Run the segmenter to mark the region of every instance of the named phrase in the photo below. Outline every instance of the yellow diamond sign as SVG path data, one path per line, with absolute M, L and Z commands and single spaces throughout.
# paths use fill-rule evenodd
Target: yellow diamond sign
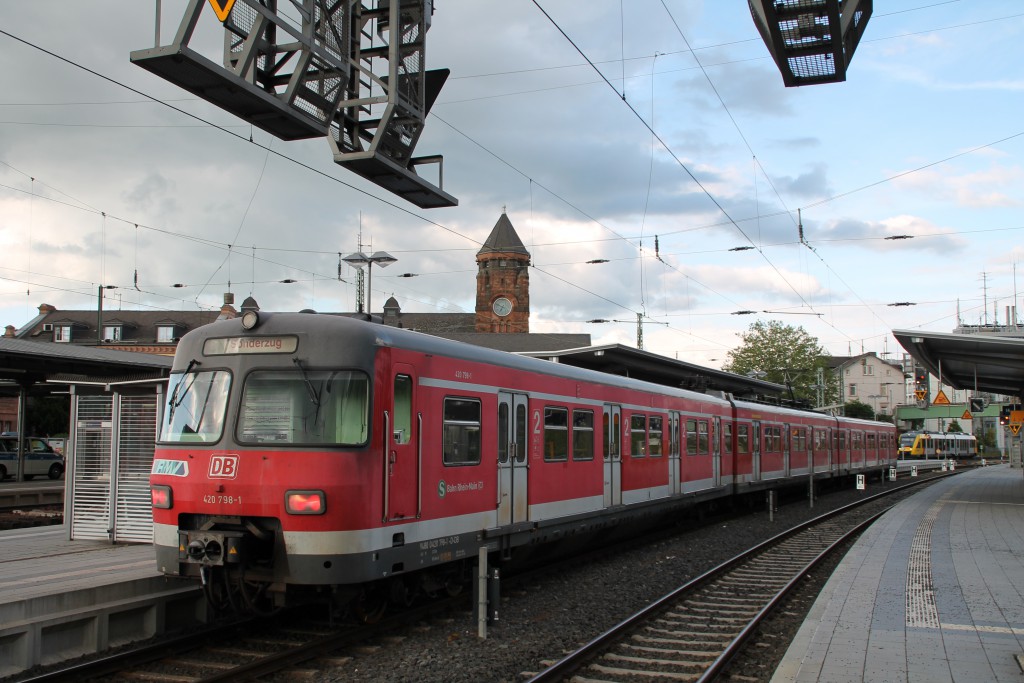
M 210 5 L 212 6 L 219 20 L 222 22 L 226 21 L 234 4 L 235 0 L 209 0 Z

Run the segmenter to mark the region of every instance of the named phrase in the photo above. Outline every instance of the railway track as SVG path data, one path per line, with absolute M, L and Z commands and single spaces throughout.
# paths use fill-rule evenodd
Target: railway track
M 274 618 L 272 624 L 253 622 L 232 625 L 194 637 L 156 643 L 148 647 L 30 679 L 34 683 L 43 681 L 124 680 L 165 681 L 169 683 L 189 683 L 196 681 L 246 680 L 282 671 L 288 679 L 313 676 L 314 672 L 361 676 L 363 672 L 384 670 L 395 676 L 386 680 L 406 680 L 395 666 L 395 650 L 421 647 L 426 640 L 430 658 L 447 648 L 459 629 L 450 625 L 466 621 L 467 595 L 445 604 L 427 604 L 383 622 L 377 627 L 330 624 L 325 612 L 300 613 L 300 623 L 291 626 L 283 614 Z M 518 595 L 516 578 L 509 574 L 503 580 L 503 594 Z M 480 641 L 479 647 L 473 646 L 463 651 L 473 656 L 487 657 L 486 641 Z M 780 574 L 782 570 L 771 565 L 754 573 L 773 575 Z M 538 579 L 526 576 L 523 584 L 534 585 Z M 385 657 L 392 664 L 382 667 L 376 661 Z M 544 571 L 558 573 L 557 567 L 546 565 Z M 580 556 L 572 556 L 568 564 L 580 562 Z M 423 674 L 422 680 L 444 680 Z M 402 646 L 396 644 L 402 636 L 408 640 Z M 699 630 L 710 630 L 702 623 L 698 622 Z M 480 677 L 473 681 L 499 680 Z M 444 618 L 448 604 L 453 607 Z M 869 502 L 882 496 L 863 499 Z M 519 661 L 537 661 L 531 657 Z
M 763 619 L 825 558 L 845 545 L 890 508 L 866 514 L 863 505 L 936 479 L 929 478 L 868 498 L 799 525 L 727 561 L 673 591 L 531 678 L 528 683 L 551 683 L 562 680 L 577 683 L 636 683 L 672 680 L 705 682 L 714 680 L 745 645 Z
M 301 608 L 278 619 L 249 618 L 219 625 L 208 629 L 136 647 L 99 659 L 51 671 L 31 678 L 21 679 L 21 683 L 56 683 L 90 681 L 145 681 L 149 683 L 214 683 L 255 679 L 280 672 L 287 672 L 288 678 L 303 677 L 344 664 L 349 658 L 345 650 L 360 647 L 365 651 L 384 647 L 389 641 L 389 635 L 418 621 L 433 617 L 458 603 L 465 603 L 465 596 L 453 598 L 442 598 L 409 609 L 372 625 L 349 623 L 343 624 L 331 623 L 326 615 L 302 613 Z

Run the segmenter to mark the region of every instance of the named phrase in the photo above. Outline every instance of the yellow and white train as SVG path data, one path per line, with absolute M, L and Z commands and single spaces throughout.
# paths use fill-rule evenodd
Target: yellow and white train
M 973 458 L 977 456 L 977 440 L 974 435 L 963 433 L 948 433 L 921 431 L 913 431 L 902 434 L 899 441 L 899 458 L 908 460 L 912 459 L 949 458 Z

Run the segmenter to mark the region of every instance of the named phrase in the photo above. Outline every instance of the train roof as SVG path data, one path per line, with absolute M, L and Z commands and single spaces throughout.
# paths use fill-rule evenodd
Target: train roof
M 368 348 L 379 347 L 393 347 L 527 371 L 540 372 L 577 380 L 622 386 L 649 391 L 656 386 L 659 391 L 711 402 L 727 403 L 726 398 L 660 382 L 556 362 L 529 355 L 516 354 L 350 317 L 311 313 L 260 313 L 260 325 L 250 332 L 244 332 L 240 318 L 216 321 L 188 333 L 180 340 L 174 366 L 175 371 L 184 370 L 191 357 L 200 357 L 204 339 L 230 336 L 302 334 L 336 342 L 343 335 L 348 345 L 355 344 Z
M 752 397 L 758 395 L 780 395 L 787 389 L 784 385 L 713 369 L 618 344 L 609 344 L 582 348 L 524 354 L 560 363 L 620 376 L 625 376 L 667 386 L 681 387 L 702 393 L 706 391 L 720 391 L 743 397 Z

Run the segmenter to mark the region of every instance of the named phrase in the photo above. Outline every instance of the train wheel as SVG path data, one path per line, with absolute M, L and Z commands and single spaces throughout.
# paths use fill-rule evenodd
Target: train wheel
M 388 603 L 386 592 L 379 587 L 374 586 L 363 589 L 353 602 L 352 608 L 355 615 L 360 621 L 366 624 L 374 624 L 379 622 L 383 617 L 386 611 Z

